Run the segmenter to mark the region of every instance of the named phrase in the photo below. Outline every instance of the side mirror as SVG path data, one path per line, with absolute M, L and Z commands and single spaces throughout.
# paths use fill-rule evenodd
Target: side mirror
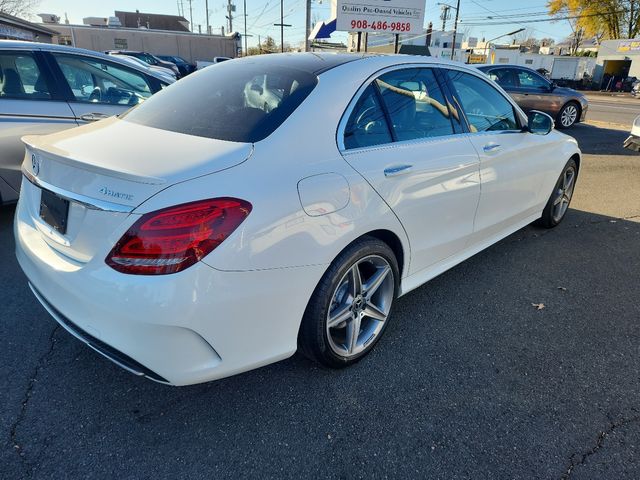
M 528 124 L 527 128 L 530 133 L 538 135 L 546 135 L 550 133 L 553 129 L 554 125 L 554 121 L 551 116 L 545 113 L 535 110 L 531 110 L 528 115 Z

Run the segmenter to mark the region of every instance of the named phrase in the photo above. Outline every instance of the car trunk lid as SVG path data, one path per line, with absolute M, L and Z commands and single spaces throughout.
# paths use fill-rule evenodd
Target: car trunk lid
M 22 168 L 26 179 L 23 183 L 23 202 L 28 210 L 34 226 L 52 248 L 78 262 L 88 262 L 100 249 L 117 240 L 131 212 L 146 200 L 171 185 L 230 168 L 247 160 L 252 154 L 252 145 L 191 136 L 130 123 L 115 118 L 47 136 L 29 136 L 22 138 L 27 148 Z M 44 212 L 47 201 L 56 205 L 49 210 L 68 208 L 56 215 L 65 217 L 66 222 L 62 228 Z M 68 207 L 42 194 L 44 189 L 69 202 Z

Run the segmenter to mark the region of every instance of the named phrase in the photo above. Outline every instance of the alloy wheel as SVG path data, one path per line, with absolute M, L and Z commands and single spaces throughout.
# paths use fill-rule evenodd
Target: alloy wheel
M 343 357 L 351 358 L 366 350 L 373 340 L 382 330 L 389 315 L 394 296 L 395 284 L 394 273 L 388 261 L 379 255 L 370 255 L 359 260 L 348 270 L 340 281 L 332 296 L 326 323 L 326 329 L 328 342 L 333 352 Z
M 569 206 L 573 194 L 576 175 L 575 167 L 571 166 L 564 171 L 564 172 L 556 193 L 552 206 L 552 216 L 555 223 L 559 222 L 565 214 Z
M 561 123 L 564 127 L 568 127 L 572 126 L 575 122 L 577 118 L 578 114 L 578 110 L 576 106 L 570 104 L 565 107 L 562 112 L 561 117 Z

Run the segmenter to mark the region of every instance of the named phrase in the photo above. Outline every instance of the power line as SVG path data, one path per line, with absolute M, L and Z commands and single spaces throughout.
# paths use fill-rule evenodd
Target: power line
M 556 17 L 545 19 L 539 19 L 516 21 L 497 22 L 493 22 L 471 23 L 463 22 L 463 25 L 470 26 L 483 26 L 502 25 L 523 24 L 538 23 L 549 22 L 553 22 L 563 20 L 569 20 L 599 16 L 612 15 L 623 13 L 627 13 L 627 10 L 618 10 L 620 11 L 615 11 L 603 13 L 588 14 L 571 16 Z
M 471 2 L 488 12 L 493 14 L 499 17 L 502 17 L 503 15 L 490 9 L 479 3 L 475 0 L 471 0 Z M 548 32 L 545 32 L 539 29 L 537 30 L 540 32 L 549 35 L 553 35 Z M 488 25 L 484 20 L 481 25 L 475 25 L 477 26 L 481 26 Z M 523 23 L 513 22 L 512 23 L 518 24 L 523 27 Z
M 509 19 L 513 18 L 514 19 L 530 17 L 548 16 L 550 14 L 547 12 L 528 12 L 524 13 L 505 15 L 499 15 L 498 18 Z M 479 21 L 494 18 L 486 15 L 479 16 L 481 15 L 466 17 L 465 16 L 465 20 Z

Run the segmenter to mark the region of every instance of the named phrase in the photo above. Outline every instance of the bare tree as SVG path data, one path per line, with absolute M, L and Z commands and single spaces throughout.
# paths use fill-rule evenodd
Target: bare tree
M 28 18 L 32 17 L 35 9 L 39 4 L 41 0 L 0 0 L 0 12 L 15 16 L 24 18 Z

